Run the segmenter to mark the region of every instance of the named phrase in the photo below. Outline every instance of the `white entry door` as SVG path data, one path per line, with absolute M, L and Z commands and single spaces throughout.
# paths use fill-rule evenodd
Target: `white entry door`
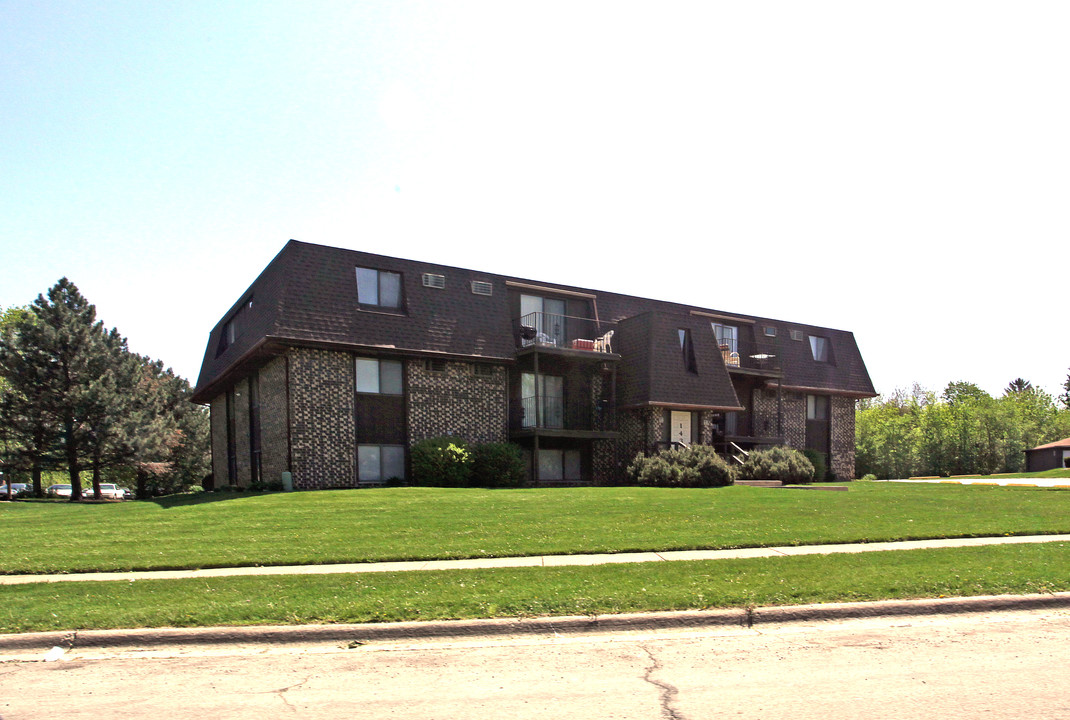
M 692 420 L 690 412 L 682 411 L 671 411 L 670 416 L 670 440 L 688 445 L 692 443 Z

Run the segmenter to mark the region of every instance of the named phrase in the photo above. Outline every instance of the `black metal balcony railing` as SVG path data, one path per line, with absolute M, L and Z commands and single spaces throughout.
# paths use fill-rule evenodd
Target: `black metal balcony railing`
M 564 428 L 564 398 L 545 396 L 540 398 L 530 397 L 521 398 L 522 413 L 521 426 L 525 428 L 532 428 L 536 427 L 554 429 Z
M 517 348 L 542 347 L 605 353 L 613 353 L 612 345 L 615 323 L 599 321 L 592 319 L 540 312 L 533 312 L 525 315 L 514 321 L 514 334 Z
M 537 399 L 533 397 L 521 398 L 518 415 L 515 411 L 513 427 L 525 430 L 536 429 L 546 429 L 580 431 L 616 431 L 616 416 L 614 410 L 606 400 L 600 400 L 593 403 L 578 402 L 574 403 L 566 402 L 565 398 L 552 396 L 542 396 Z
M 719 342 L 720 350 L 726 367 L 730 370 L 735 368 L 773 372 L 778 372 L 782 369 L 780 347 L 774 342 L 724 338 Z

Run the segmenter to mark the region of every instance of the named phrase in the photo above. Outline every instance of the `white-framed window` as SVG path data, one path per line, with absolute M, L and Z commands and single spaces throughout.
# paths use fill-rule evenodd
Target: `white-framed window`
M 824 337 L 811 335 L 809 339 L 811 347 L 813 359 L 818 362 L 830 362 L 830 355 L 828 339 Z
M 403 394 L 403 366 L 401 361 L 358 357 L 356 361 L 356 392 L 363 393 L 398 395 Z
M 382 483 L 391 480 L 405 480 L 405 450 L 403 446 L 393 445 L 358 444 L 358 482 L 365 483 Z
M 376 306 L 386 308 L 401 308 L 401 275 L 395 272 L 383 271 L 370 268 L 356 267 L 356 274 L 359 305 Z
M 765 325 L 767 326 L 763 326 L 763 334 L 767 337 L 776 337 L 777 333 L 777 328 L 774 326 Z

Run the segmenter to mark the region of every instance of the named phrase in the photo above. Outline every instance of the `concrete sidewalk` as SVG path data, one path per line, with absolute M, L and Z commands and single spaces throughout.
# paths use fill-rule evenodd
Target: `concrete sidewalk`
M 89 581 L 123 581 L 161 579 L 187 579 L 231 576 L 340 574 L 431 570 L 582 566 L 616 563 L 629 563 L 692 560 L 708 560 L 867 552 L 1008 544 L 1070 542 L 1070 534 L 1057 535 L 980 537 L 888 542 L 731 549 L 727 550 L 693 550 L 581 555 L 562 555 L 400 562 L 377 562 L 321 565 L 213 568 L 204 569 L 35 575 L 0 575 L 0 585 Z
M 1070 478 L 1012 478 L 996 476 L 988 476 L 979 478 L 918 478 L 879 480 L 878 482 L 969 485 L 1011 487 L 1062 488 L 1070 489 Z

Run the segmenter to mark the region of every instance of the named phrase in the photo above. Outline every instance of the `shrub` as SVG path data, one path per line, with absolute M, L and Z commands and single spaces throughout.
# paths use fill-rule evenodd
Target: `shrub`
M 199 493 L 204 492 L 204 487 L 196 485 L 189 486 L 188 492 L 193 493 Z
M 861 481 L 866 482 L 873 482 L 877 480 L 876 475 L 872 474 L 867 474 L 861 478 Z
M 722 456 L 717 453 L 713 447 L 702 445 L 694 445 L 689 449 L 686 461 L 698 473 L 701 487 L 719 487 L 733 484 L 735 474 L 733 469 Z
M 663 450 L 652 456 L 637 455 L 626 471 L 630 480 L 638 485 L 664 487 L 717 487 L 733 484 L 733 471 L 724 460 L 709 446 L 696 445 L 689 448 Z
M 415 485 L 449 487 L 467 487 L 470 481 L 472 460 L 471 452 L 464 440 L 452 437 L 438 437 L 421 440 L 412 446 L 410 453 L 413 481 Z
M 820 481 L 830 479 L 827 467 L 825 454 L 814 450 L 807 449 L 802 452 L 811 463 L 814 469 L 814 473 L 813 477 L 814 481 Z
M 739 469 L 740 478 L 750 480 L 778 480 L 783 482 L 804 483 L 812 483 L 814 476 L 814 467 L 804 454 L 794 449 L 783 447 L 774 447 L 767 450 L 752 451 Z
M 471 449 L 471 484 L 481 487 L 515 487 L 520 485 L 526 480 L 526 470 L 522 450 L 515 443 L 483 443 Z

